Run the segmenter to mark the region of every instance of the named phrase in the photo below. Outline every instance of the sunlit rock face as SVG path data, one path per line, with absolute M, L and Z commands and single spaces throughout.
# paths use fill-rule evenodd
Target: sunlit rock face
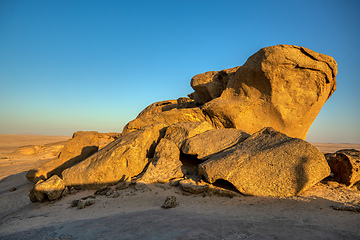
M 75 151 L 62 162 L 58 172 L 51 171 L 54 177 L 42 182 L 38 182 L 30 198 L 35 201 L 41 201 L 46 198 L 53 199 L 63 195 L 62 189 L 72 187 L 80 189 L 97 188 L 106 185 L 118 184 L 117 190 L 125 188 L 132 182 L 153 183 L 175 181 L 186 191 L 196 194 L 214 190 L 213 184 L 219 180 L 232 184 L 231 189 L 247 195 L 270 196 L 292 196 L 300 194 L 326 177 L 330 175 L 330 168 L 323 154 L 310 144 L 304 141 L 307 131 L 323 105 L 336 89 L 337 65 L 333 58 L 302 47 L 291 45 L 278 45 L 261 49 L 249 58 L 243 66 L 198 74 L 191 79 L 191 86 L 196 90 L 187 97 L 181 97 L 176 100 L 162 101 L 151 104 L 125 126 L 123 132 L 109 144 L 95 153 L 86 151 L 91 146 L 99 146 L 99 135 L 91 132 L 76 135 L 80 139 L 72 139 Z M 352 173 L 358 168 L 354 165 L 349 171 L 353 177 L 352 183 L 359 179 Z M 35 180 L 36 175 L 29 171 L 28 180 Z M 79 160 L 83 153 L 89 154 Z M 51 176 L 45 170 L 46 178 Z M 72 147 L 71 143 L 66 149 Z M 61 156 L 65 156 L 65 150 Z
M 140 174 L 148 163 L 150 158 L 153 157 L 155 147 L 164 134 L 163 130 L 165 126 L 164 124 L 154 124 L 132 132 L 122 136 L 95 154 L 74 166 L 65 170 L 62 175 L 66 186 L 73 186 L 79 188 L 95 188 L 104 185 L 117 183 L 120 179 L 129 179 Z
M 217 128 L 236 128 L 249 133 L 253 133 L 265 127 L 271 127 L 290 136 L 305 139 L 307 132 L 323 105 L 336 89 L 337 64 L 333 58 L 324 54 L 320 54 L 306 48 L 292 45 L 278 45 L 261 49 L 247 60 L 245 64 L 236 71 L 235 75 L 230 78 L 225 89 L 219 97 L 207 102 L 203 108 L 203 112 L 208 116 Z
M 291 138 L 271 128 L 264 128 L 242 142 L 222 152 L 215 154 L 205 162 L 199 165 L 199 172 L 208 182 L 213 183 L 217 180 L 225 180 L 231 183 L 242 193 L 247 195 L 266 196 L 291 196 L 296 195 L 305 191 L 318 182 L 330 175 L 330 168 L 323 154 L 313 146 L 305 141 L 297 138 Z

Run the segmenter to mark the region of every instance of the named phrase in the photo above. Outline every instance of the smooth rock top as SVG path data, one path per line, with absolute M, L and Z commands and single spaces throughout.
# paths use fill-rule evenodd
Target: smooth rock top
M 205 177 L 211 184 L 220 179 L 228 181 L 235 186 L 237 190 L 246 195 L 269 196 L 293 196 L 301 193 L 326 177 L 330 175 L 330 168 L 323 154 L 312 145 L 300 139 L 289 137 L 271 128 L 264 128 L 244 141 L 227 150 L 214 155 L 205 162 L 199 165 L 199 174 Z
M 250 135 L 237 129 L 232 129 L 228 128 L 226 129 L 216 129 L 210 130 L 187 139 L 185 141 L 181 149 L 184 154 L 196 155 L 198 159 L 204 160 L 208 158 L 213 154 L 218 153 L 239 143 L 243 141 L 250 136 Z

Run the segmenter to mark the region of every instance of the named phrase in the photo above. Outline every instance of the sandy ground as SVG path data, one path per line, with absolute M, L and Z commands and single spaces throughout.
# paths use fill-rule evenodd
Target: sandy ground
M 0 239 L 230 239 L 360 239 L 360 213 L 352 211 L 337 211 L 332 207 L 359 207 L 360 191 L 329 181 L 319 183 L 302 195 L 290 198 L 280 198 L 241 196 L 232 198 L 216 196 L 191 195 L 187 197 L 179 187 L 171 187 L 167 184 L 157 184 L 147 185 L 140 189 L 131 188 L 119 191 L 119 197 L 113 198 L 96 195 L 94 204 L 83 209 L 71 208 L 71 202 L 93 194 L 95 191 L 84 191 L 68 195 L 56 201 L 40 203 L 30 203 L 28 193 L 32 186 L 26 179 L 25 175 L 27 170 L 34 166 L 51 158 L 51 156 L 45 154 L 24 158 L 20 155 L 11 154 L 17 147 L 25 145 L 41 145 L 69 139 L 69 137 L 23 136 L 0 135 Z M 360 150 L 360 144 L 313 144 L 323 152 L 334 152 L 339 149 L 348 148 L 354 148 Z M 167 196 L 176 196 L 178 204 L 175 208 L 167 209 L 160 208 Z M 14 187 L 16 191 L 8 191 Z

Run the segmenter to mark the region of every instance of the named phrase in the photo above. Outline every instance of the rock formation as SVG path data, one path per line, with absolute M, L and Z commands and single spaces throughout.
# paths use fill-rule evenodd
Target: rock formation
M 264 128 L 242 142 L 222 152 L 216 154 L 211 157 L 205 162 L 199 165 L 199 174 L 204 176 L 208 182 L 212 183 L 220 179 L 228 181 L 234 185 L 237 190 L 246 195 L 269 196 L 291 196 L 299 194 L 331 174 L 330 169 L 323 154 L 313 146 L 303 140 L 296 138 L 292 138 L 271 128 Z
M 336 89 L 337 64 L 331 57 L 317 53 L 306 48 L 289 45 L 280 45 L 261 49 L 247 60 L 245 64 L 236 71 L 235 75 L 230 78 L 226 88 L 219 97 L 205 104 L 203 111 L 211 120 L 216 128 L 236 128 L 249 133 L 253 133 L 265 127 L 269 126 L 290 136 L 305 139 L 308 130 L 325 102 Z
M 157 102 L 150 105 L 125 126 L 121 136 L 102 149 L 84 159 L 62 163 L 59 171 L 50 170 L 54 177 L 35 185 L 36 190 L 45 185 L 51 190 L 52 178 L 59 178 L 65 187 L 74 187 L 78 189 L 93 188 L 117 184 L 116 190 L 124 189 L 130 186 L 142 186 L 146 183 L 176 181 L 187 194 L 217 194 L 231 196 L 241 194 L 267 196 L 291 196 L 300 194 L 330 174 L 330 168 L 323 154 L 310 144 L 303 140 L 309 128 L 322 106 L 335 90 L 337 67 L 333 58 L 310 50 L 306 48 L 290 45 L 278 45 L 262 49 L 249 58 L 243 66 L 217 71 L 208 72 L 194 76 L 191 81 L 191 85 L 195 91 L 186 98 Z M 36 179 L 35 175 L 29 171 L 28 179 Z M 51 176 L 46 169 L 42 174 L 47 178 Z M 44 194 L 33 198 L 42 201 Z M 228 190 L 218 186 L 220 181 Z M 33 195 L 46 190 L 33 191 Z
M 60 153 L 58 158 L 44 164 L 38 168 L 32 169 L 28 172 L 26 176 L 29 181 L 37 182 L 40 178 L 44 180 L 49 178 L 54 175 L 61 176 L 62 172 L 66 169 L 73 166 L 78 163 L 85 159 L 94 153 L 98 151 L 99 147 L 102 148 L 102 145 L 107 145 L 116 138 L 113 134 L 100 134 L 94 131 L 86 132 L 79 131 L 74 133 L 72 139 L 64 145 Z
M 187 138 L 183 144 L 181 149 L 184 154 L 196 155 L 198 159 L 204 160 L 208 158 L 213 154 L 220 152 L 237 144 L 238 143 L 243 141 L 251 135 L 236 129 L 232 129 L 228 128 L 229 129 L 217 129 L 209 130 L 199 135 L 193 137 Z
M 62 174 L 63 179 L 67 186 L 74 186 L 82 188 L 96 188 L 100 186 L 117 183 L 121 178 L 131 178 L 140 174 L 153 156 L 155 148 L 160 139 L 164 134 L 163 130 L 165 126 L 164 124 L 155 124 L 121 136 L 116 140 L 92 156 L 72 167 L 65 170 Z
M 154 159 L 150 163 L 144 174 L 139 181 L 144 182 L 151 183 L 162 182 L 167 182 L 174 178 L 180 178 L 184 176 L 181 168 L 182 164 L 180 160 L 180 151 L 176 144 L 172 141 L 165 138 L 160 140 L 160 141 L 155 150 Z
M 356 150 L 352 149 L 340 150 L 335 153 L 334 156 L 331 156 L 328 161 L 335 179 L 339 182 L 351 186 L 360 181 L 360 152 Z

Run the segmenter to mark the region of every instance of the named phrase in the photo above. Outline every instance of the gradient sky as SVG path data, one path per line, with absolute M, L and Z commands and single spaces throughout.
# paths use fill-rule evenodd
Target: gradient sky
M 28 134 L 69 135 L 78 130 L 93 130 L 101 132 L 121 132 L 124 125 L 135 117 L 143 108 L 156 101 L 174 99 L 185 96 L 193 91 L 190 85 L 191 78 L 198 73 L 243 65 L 249 57 L 263 47 L 280 44 L 292 44 L 309 48 L 317 52 L 332 56 L 338 62 L 337 90 L 325 104 L 310 129 L 306 140 L 313 142 L 360 143 L 360 72 L 360 1 L 330 1 L 272 1 L 188 0 L 118 1 L 64 0 L 60 1 L 14 0 L 0 0 L 0 134 Z

